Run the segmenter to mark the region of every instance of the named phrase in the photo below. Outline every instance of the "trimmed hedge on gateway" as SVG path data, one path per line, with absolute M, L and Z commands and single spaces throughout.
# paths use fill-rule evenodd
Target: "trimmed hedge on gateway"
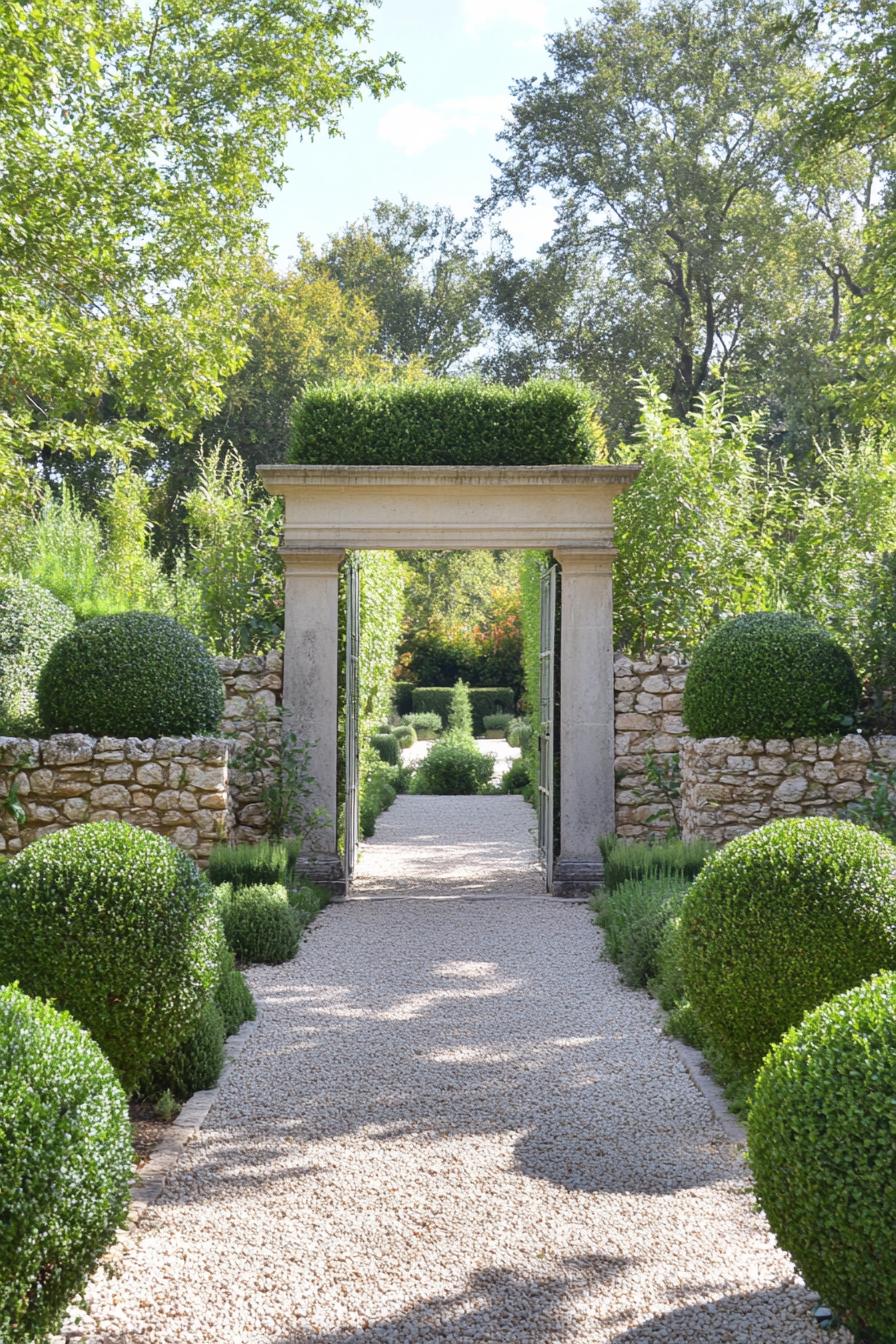
M 0 735 L 27 736 L 40 731 L 36 694 L 40 672 L 55 643 L 75 627 L 75 614 L 47 590 L 31 581 L 16 577 L 0 578 Z
M 0 983 L 18 980 L 26 993 L 54 1000 L 91 1032 L 114 1066 L 127 1090 L 131 1090 L 156 1060 L 166 1057 L 193 1030 L 217 982 L 220 929 L 214 892 L 189 856 L 159 835 L 119 822 L 96 822 L 45 835 L 0 867 Z
M 781 1246 L 792 1257 L 805 1280 L 843 1320 L 858 1341 L 888 1341 L 896 1338 L 896 1185 L 893 1162 L 896 1133 L 896 975 L 882 974 L 821 1005 L 774 1046 L 759 1074 L 749 1118 L 749 1152 L 758 1199 Z
M 738 1066 L 756 1070 L 771 1045 L 815 1006 L 883 969 L 896 968 L 896 848 L 883 837 L 853 823 L 820 817 L 778 820 L 731 841 L 709 859 L 686 896 L 681 917 L 683 972 L 688 1000 L 704 1030 Z
M 760 739 L 810 737 L 841 733 L 851 725 L 858 706 L 860 685 L 849 654 L 815 621 L 791 613 L 763 612 L 736 617 L 719 625 L 695 652 L 688 671 L 683 700 L 683 719 L 691 735 L 698 739 L 729 736 Z
M 152 738 L 163 736 L 190 736 L 214 733 L 220 724 L 224 702 L 222 681 L 212 657 L 197 638 L 171 618 L 144 612 L 126 612 L 85 621 L 54 645 L 40 676 L 37 693 L 40 716 L 48 732 L 78 732 L 97 736 Z
M 124 1092 L 97 1043 L 68 1015 L 10 985 L 0 989 L 0 1168 L 4 1202 L 0 1224 L 0 1339 L 36 1344 L 58 1329 L 69 1302 L 83 1290 L 91 1273 L 125 1221 L 133 1166 L 132 1136 Z
M 569 381 L 533 380 L 516 389 L 471 378 L 429 379 L 412 383 L 336 382 L 311 388 L 297 401 L 288 460 L 297 463 L 323 465 L 499 465 L 592 464 L 602 455 L 604 443 L 591 392 L 583 385 Z

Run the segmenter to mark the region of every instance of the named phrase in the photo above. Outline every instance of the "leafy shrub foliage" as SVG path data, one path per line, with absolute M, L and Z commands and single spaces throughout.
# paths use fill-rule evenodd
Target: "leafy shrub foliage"
M 526 465 L 550 463 L 592 463 L 604 448 L 591 393 L 581 384 L 556 380 L 534 380 L 515 389 L 470 378 L 378 383 L 339 382 L 309 388 L 296 405 L 290 461 L 315 464 L 458 465 Z
M 881 836 L 847 822 L 818 817 L 778 820 L 730 842 L 709 860 L 686 897 L 682 913 L 683 972 L 689 1000 L 706 1031 L 735 1062 L 746 1068 L 757 1069 L 770 1045 L 814 1006 L 885 968 L 896 967 L 896 848 Z
M 513 718 L 508 721 L 505 735 L 509 745 L 520 748 L 525 755 L 532 739 L 532 730 L 530 722 L 526 719 L 520 718 Z
M 0 869 L 0 982 L 19 981 L 24 992 L 55 1000 L 90 1031 L 114 1065 L 126 1089 L 131 1089 L 156 1060 L 164 1057 L 192 1031 L 216 982 L 220 933 L 213 891 L 190 857 L 159 835 L 118 821 L 84 824 L 39 838 Z
M 486 733 L 494 732 L 499 733 L 503 736 L 506 732 L 512 720 L 512 715 L 508 713 L 495 713 L 491 714 L 483 715 L 483 726 Z
M 223 711 L 223 690 L 220 676 L 209 653 L 194 635 L 168 617 L 142 612 L 127 612 L 86 621 L 55 644 L 41 673 L 37 693 L 40 716 L 49 732 L 81 732 L 99 736 L 154 738 L 161 736 L 192 736 L 216 731 Z
M 493 759 L 481 752 L 467 736 L 448 733 L 430 749 L 428 754 L 418 767 L 413 779 L 412 792 L 416 794 L 434 794 L 451 795 L 478 794 L 488 787 L 493 771 Z
M 126 1098 L 110 1064 L 87 1032 L 66 1014 L 10 985 L 0 989 L 0 1171 L 2 1175 L 2 1214 L 0 1228 L 0 1339 L 38 1344 L 59 1327 L 67 1305 L 85 1287 L 87 1279 L 124 1220 L 128 1205 L 133 1156 Z
M 373 748 L 385 763 L 393 765 L 398 764 L 400 756 L 399 743 L 395 734 L 391 732 L 373 734 L 370 740 Z
M 415 729 L 418 739 L 423 740 L 432 740 L 437 737 L 443 726 L 441 716 L 437 713 L 425 711 L 426 712 L 412 712 L 405 715 L 402 721 Z
M 226 940 L 238 962 L 245 964 L 261 963 L 278 964 L 291 959 L 297 951 L 303 924 L 298 914 L 289 901 L 286 888 L 279 884 L 257 884 L 234 888 L 224 883 L 217 891 Z
M 611 844 L 604 843 L 604 885 L 610 892 L 622 883 L 634 878 L 661 878 L 677 876 L 689 880 L 697 876 L 716 847 L 710 841 L 700 839 L 689 841 L 675 839 L 659 842 L 623 841 L 610 836 Z
M 220 978 L 215 992 L 214 999 L 223 1019 L 225 1037 L 232 1035 L 241 1027 L 244 1022 L 254 1020 L 256 1016 L 256 1006 L 254 1000 L 244 977 L 235 964 L 233 953 L 224 941 L 222 935 L 222 946 L 220 962 Z
M 515 793 L 525 793 L 531 783 L 528 765 L 524 759 L 520 758 L 513 761 L 501 779 L 499 787 L 502 793 L 508 794 Z
M 896 976 L 884 973 L 820 1005 L 773 1047 L 759 1074 L 749 1119 L 749 1151 L 758 1197 L 779 1243 L 793 1258 L 803 1276 L 861 1341 L 886 1341 L 896 1337 L 896 1187 L 893 1177 L 894 1101 L 896 1094 Z
M 37 713 L 36 690 L 40 672 L 55 643 L 74 627 L 75 619 L 73 612 L 44 588 L 27 580 L 15 577 L 0 578 L 0 735 L 23 736 L 38 732 L 40 727 Z
M 719 625 L 695 652 L 688 671 L 683 702 L 683 717 L 690 733 L 697 738 L 732 736 L 763 739 L 814 736 L 840 732 L 851 724 L 858 705 L 859 682 L 848 653 L 818 624 L 797 614 L 766 612 L 736 617 Z
M 625 983 L 643 989 L 659 972 L 659 950 L 668 925 L 678 914 L 689 884 L 688 879 L 679 873 L 668 871 L 661 875 L 654 873 L 646 876 L 627 878 L 598 898 L 597 919 L 604 931 L 606 954 L 618 964 Z
M 229 883 L 235 887 L 275 883 L 286 884 L 290 881 L 301 846 L 299 841 L 294 839 L 286 841 L 265 841 L 237 844 L 220 844 L 213 846 L 206 869 L 209 880 L 215 885 Z

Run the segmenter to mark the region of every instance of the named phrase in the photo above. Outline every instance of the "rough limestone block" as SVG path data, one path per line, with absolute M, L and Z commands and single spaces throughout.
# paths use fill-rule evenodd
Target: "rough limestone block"
M 154 762 L 150 762 L 139 766 L 136 771 L 136 778 L 137 782 L 145 786 L 160 786 L 163 782 L 165 777 L 165 773 L 162 766 Z
M 86 763 L 94 759 L 95 739 L 84 734 L 60 734 L 46 739 L 41 746 L 41 761 L 46 766 L 55 766 Z
M 871 748 L 867 740 L 855 733 L 842 738 L 837 755 L 839 760 L 850 762 L 864 762 L 870 760 L 872 755 Z
M 810 772 L 811 778 L 823 784 L 837 784 L 839 777 L 836 767 L 832 761 L 828 760 L 819 760 L 812 768 Z
M 802 776 L 794 775 L 783 780 L 774 791 L 775 800 L 782 803 L 793 803 L 803 798 L 808 786 L 808 780 Z
M 134 773 L 134 768 L 132 764 L 123 761 L 120 763 L 112 764 L 107 766 L 103 772 L 103 778 L 104 782 L 122 782 L 132 780 Z
M 197 846 L 199 838 L 195 829 L 189 826 L 179 826 L 168 834 L 168 839 L 177 846 L 189 852 L 193 851 Z
M 68 820 L 74 823 L 80 823 L 88 820 L 90 812 L 90 805 L 86 799 L 79 797 L 74 797 L 65 801 L 62 807 L 62 813 Z
M 110 783 L 93 788 L 90 793 L 90 802 L 92 807 L 122 810 L 130 808 L 130 792 L 121 784 Z

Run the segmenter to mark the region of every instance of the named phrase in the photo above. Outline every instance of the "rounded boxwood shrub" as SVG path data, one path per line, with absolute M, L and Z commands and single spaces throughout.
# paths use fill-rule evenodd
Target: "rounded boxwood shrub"
M 400 758 L 400 747 L 396 736 L 391 731 L 374 733 L 371 737 L 371 744 L 379 756 L 386 764 L 397 765 Z
M 413 746 L 417 740 L 417 734 L 415 729 L 411 724 L 403 723 L 391 729 L 400 749 L 404 749 Z
M 191 858 L 161 836 L 119 821 L 84 824 L 40 838 L 0 868 L 0 983 L 18 979 L 24 992 L 55 1000 L 89 1030 L 106 1053 L 127 1089 L 131 1089 L 157 1059 L 164 1058 L 193 1030 L 217 981 L 220 929 L 214 892 Z
M 791 1255 L 804 1279 L 847 1324 L 857 1341 L 892 1341 L 896 1336 L 896 1180 L 893 1173 L 896 1121 L 896 976 L 887 972 L 820 1005 L 772 1049 L 758 1076 L 749 1121 L 749 1152 L 758 1199 L 781 1246 Z
M 850 656 L 816 621 L 790 613 L 757 613 L 734 618 L 719 625 L 695 652 L 688 671 L 683 700 L 683 718 L 689 732 L 695 739 L 730 736 L 761 739 L 807 737 L 843 732 L 857 710 L 860 687 Z
M 234 888 L 225 884 L 217 889 L 226 940 L 238 961 L 244 964 L 258 963 L 277 964 L 291 959 L 297 951 L 304 923 L 299 912 L 290 905 L 286 888 L 279 884 L 259 884 Z
M 58 1329 L 67 1306 L 83 1289 L 98 1260 L 112 1242 L 127 1210 L 133 1155 L 126 1098 L 110 1064 L 87 1032 L 66 1014 L 10 985 L 0 989 L 0 1316 L 0 1339 L 32 1344 Z
M 465 795 L 481 793 L 489 784 L 494 770 L 493 758 L 479 751 L 470 738 L 449 733 L 434 745 L 416 770 L 411 787 L 413 794 Z
M 708 860 L 686 896 L 680 921 L 683 973 L 689 1001 L 707 1034 L 735 1063 L 756 1069 L 774 1041 L 819 1003 L 884 969 L 896 967 L 896 848 L 882 836 L 849 822 L 814 816 L 776 821 L 728 843 Z
M 28 580 L 13 576 L 0 578 L 0 734 L 16 736 L 33 734 L 40 731 L 36 694 L 39 675 L 54 645 L 75 627 L 75 614 L 46 589 Z
M 216 999 L 212 998 L 206 1002 L 198 1023 L 189 1036 L 178 1045 L 166 1059 L 155 1065 L 140 1087 L 141 1092 L 150 1097 L 157 1097 L 168 1090 L 179 1101 L 186 1101 L 194 1092 L 212 1088 L 216 1085 L 224 1065 L 224 1044 L 226 1033 L 223 1015 Z
M 140 612 L 127 612 L 85 621 L 55 645 L 39 677 L 37 695 L 40 717 L 49 732 L 79 732 L 97 736 L 152 738 L 163 736 L 190 736 L 216 732 L 224 707 L 222 682 L 211 655 L 194 635 L 169 617 Z

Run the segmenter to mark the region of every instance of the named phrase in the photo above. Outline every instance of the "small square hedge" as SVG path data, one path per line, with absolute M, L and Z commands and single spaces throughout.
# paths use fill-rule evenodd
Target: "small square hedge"
M 296 404 L 289 455 L 291 462 L 313 465 L 501 465 L 592 464 L 604 456 L 604 441 L 591 392 L 582 384 L 561 380 L 532 380 L 517 389 L 469 378 L 397 383 L 334 382 L 310 388 Z

